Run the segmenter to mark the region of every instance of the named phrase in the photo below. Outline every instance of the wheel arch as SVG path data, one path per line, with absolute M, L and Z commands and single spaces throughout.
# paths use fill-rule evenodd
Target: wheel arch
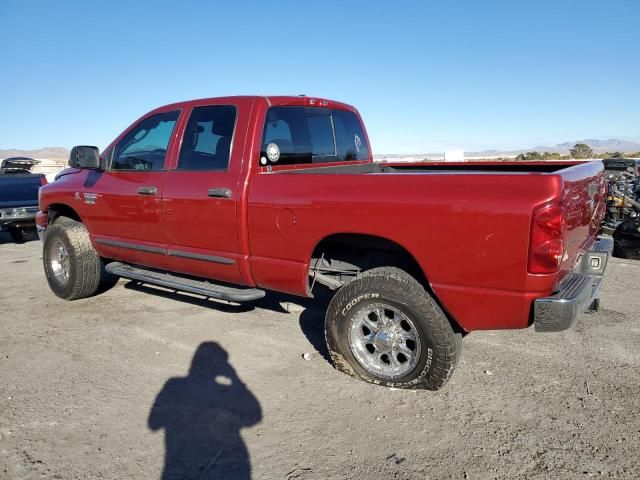
M 377 235 L 357 233 L 339 233 L 326 236 L 317 242 L 311 254 L 309 263 L 310 275 L 315 268 L 322 268 L 327 274 L 331 275 L 331 270 L 352 271 L 356 270 L 361 271 L 383 266 L 394 266 L 404 269 L 426 287 L 429 287 L 428 279 L 422 267 L 406 247 L 393 240 Z
M 47 207 L 47 224 L 49 225 L 55 222 L 58 217 L 67 217 L 82 223 L 84 223 L 81 217 L 75 209 L 65 204 L 61 203 L 53 203 Z
M 438 298 L 430 284 L 428 274 L 410 251 L 399 243 L 391 239 L 371 234 L 351 233 L 330 234 L 321 239 L 315 246 L 310 256 L 309 267 L 309 292 L 315 288 L 314 284 L 319 283 L 332 290 L 336 290 L 355 277 L 358 273 L 378 267 L 396 267 L 402 269 L 418 281 L 441 308 L 456 331 L 464 332 L 460 325 Z

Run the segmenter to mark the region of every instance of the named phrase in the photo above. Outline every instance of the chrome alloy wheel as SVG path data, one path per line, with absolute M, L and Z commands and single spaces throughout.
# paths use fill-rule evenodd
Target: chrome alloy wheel
M 421 351 L 419 334 L 414 324 L 408 316 L 393 306 L 382 303 L 375 303 L 364 306 L 353 315 L 349 335 L 349 346 L 356 359 L 369 373 L 388 379 L 394 379 L 399 378 L 413 370 L 419 360 Z
M 70 263 L 68 252 L 62 242 L 58 241 L 54 241 L 50 247 L 49 256 L 49 261 L 52 272 L 57 281 L 63 284 L 67 283 L 69 279 Z

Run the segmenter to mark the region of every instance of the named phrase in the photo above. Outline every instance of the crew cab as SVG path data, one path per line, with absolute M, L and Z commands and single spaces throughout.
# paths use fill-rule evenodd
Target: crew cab
M 375 163 L 361 117 L 355 108 L 340 102 L 303 96 L 240 96 L 185 101 L 155 109 L 134 122 L 100 154 L 96 147 L 78 146 L 71 151 L 70 168 L 59 174 L 57 181 L 42 188 L 37 220 L 44 243 L 43 260 L 47 280 L 55 295 L 68 300 L 91 296 L 122 277 L 234 302 L 255 301 L 271 290 L 311 298 L 323 290 L 332 293 L 325 320 L 327 347 L 337 369 L 374 383 L 395 387 L 440 389 L 454 372 L 464 332 L 488 329 L 521 329 L 534 325 L 539 332 L 569 329 L 580 314 L 598 306 L 598 291 L 613 242 L 597 236 L 605 210 L 606 190 L 602 162 Z

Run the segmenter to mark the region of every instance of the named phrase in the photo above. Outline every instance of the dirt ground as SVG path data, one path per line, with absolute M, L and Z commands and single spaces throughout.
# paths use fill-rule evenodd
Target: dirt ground
M 251 307 L 241 307 L 140 286 L 122 279 L 114 289 L 90 299 L 66 303 L 49 292 L 42 270 L 40 242 L 17 245 L 0 235 L 0 479 L 146 479 L 167 478 L 300 479 L 507 479 L 640 478 L 640 294 L 640 262 L 612 260 L 599 313 L 583 317 L 574 330 L 555 334 L 537 334 L 530 330 L 472 333 L 464 338 L 461 363 L 447 387 L 439 392 L 391 390 L 357 381 L 336 371 L 323 356 L 322 311 L 296 299 L 273 294 Z

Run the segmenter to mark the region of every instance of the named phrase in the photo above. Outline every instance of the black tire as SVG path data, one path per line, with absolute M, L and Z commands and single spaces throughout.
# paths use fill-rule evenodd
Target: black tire
M 333 363 L 338 370 L 372 383 L 399 388 L 422 388 L 430 390 L 438 390 L 444 386 L 453 373 L 458 360 L 461 347 L 461 334 L 455 332 L 443 311 L 418 281 L 401 269 L 390 267 L 381 267 L 364 272 L 340 289 L 332 300 L 327 311 L 325 325 L 326 342 Z M 397 311 L 409 318 L 416 335 L 420 347 L 414 346 L 414 354 L 411 364 L 415 364 L 410 370 L 392 378 L 381 376 L 369 369 L 356 358 L 350 343 L 350 332 L 354 331 L 352 325 L 369 306 L 373 307 L 387 304 L 392 311 Z M 369 351 L 373 356 L 378 350 Z
M 73 300 L 92 296 L 111 287 L 117 283 L 118 277 L 111 275 L 104 270 L 104 264 L 91 242 L 88 231 L 82 223 L 66 217 L 59 217 L 54 224 L 47 227 L 43 249 L 43 261 L 46 278 L 51 289 L 55 295 L 66 300 Z M 59 250 L 61 245 L 66 253 L 63 271 L 66 275 L 54 271 L 53 250 Z M 57 261 L 58 265 L 63 262 Z

